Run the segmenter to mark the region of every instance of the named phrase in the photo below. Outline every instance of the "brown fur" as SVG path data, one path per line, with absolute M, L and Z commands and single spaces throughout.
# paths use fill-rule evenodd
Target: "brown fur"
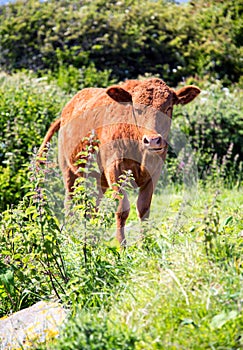
M 60 118 L 56 120 L 55 120 L 50 127 L 42 143 L 42 144 L 39 149 L 38 153 L 38 157 L 42 157 L 42 155 L 46 148 L 47 143 L 49 143 L 51 139 L 55 132 L 57 132 L 60 128 L 61 123 L 61 119 Z
M 190 102 L 200 93 L 200 89 L 194 86 L 186 86 L 176 91 L 168 87 L 162 79 L 152 78 L 143 81 L 130 80 L 119 85 L 110 87 L 106 90 L 98 88 L 86 88 L 76 94 L 64 108 L 61 117 L 50 128 L 40 148 L 41 153 L 47 142 L 49 142 L 54 132 L 60 128 L 59 137 L 59 162 L 63 175 L 67 196 L 71 193 L 76 178 L 82 175 L 79 171 L 75 161 L 79 158 L 78 154 L 84 147 L 83 138 L 91 134 L 92 129 L 99 141 L 98 145 L 99 149 L 98 162 L 100 173 L 98 177 L 98 182 L 101 196 L 113 183 L 117 183 L 121 174 L 128 170 L 132 171 L 136 184 L 139 188 L 139 194 L 137 204 L 138 217 L 143 220 L 148 217 L 153 192 L 160 175 L 162 165 L 166 157 L 167 149 L 167 140 L 173 106 L 180 103 L 185 104 Z M 121 244 L 125 244 L 124 226 L 129 213 L 129 202 L 125 191 L 123 198 L 119 200 L 119 205 L 116 216 L 117 224 L 117 238 Z

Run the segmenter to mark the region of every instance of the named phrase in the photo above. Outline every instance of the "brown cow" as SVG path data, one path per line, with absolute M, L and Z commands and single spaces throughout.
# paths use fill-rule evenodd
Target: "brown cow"
M 86 88 L 76 94 L 64 108 L 60 119 L 56 120 L 50 127 L 40 148 L 39 155 L 44 150 L 47 143 L 55 132 L 60 129 L 59 134 L 59 164 L 63 174 L 66 191 L 68 195 L 72 192 L 75 179 L 83 174 L 78 170 L 77 162 L 78 156 L 84 147 L 83 139 L 93 131 L 99 141 L 98 163 L 100 171 L 98 182 L 101 195 L 105 192 L 107 188 L 118 182 L 120 175 L 131 169 L 136 185 L 140 188 L 137 203 L 137 213 L 141 220 L 148 218 L 152 196 L 162 168 L 167 152 L 167 141 L 171 122 L 173 106 L 179 104 L 186 104 L 190 102 L 201 92 L 197 86 L 185 86 L 176 91 L 168 87 L 162 79 L 152 78 L 142 81 L 134 80 L 129 80 L 119 85 L 110 87 L 106 89 L 98 88 Z M 127 195 L 124 190 L 123 197 L 119 199 L 119 206 L 116 214 L 117 228 L 117 238 L 121 245 L 125 245 L 124 227 L 129 214 L 130 207 Z

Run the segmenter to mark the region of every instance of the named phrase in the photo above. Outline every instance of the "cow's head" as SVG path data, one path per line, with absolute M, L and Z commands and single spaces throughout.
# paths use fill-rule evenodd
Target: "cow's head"
M 184 105 L 190 102 L 200 93 L 200 89 L 194 85 L 185 86 L 176 91 L 173 89 L 167 86 L 163 80 L 156 78 L 152 78 L 142 81 L 134 81 L 134 84 L 125 83 L 121 86 L 112 86 L 107 89 L 106 92 L 113 100 L 119 103 L 132 103 L 135 111 L 135 117 L 139 123 L 139 117 L 145 115 L 143 114 L 154 116 L 156 113 L 157 122 L 156 120 L 157 127 L 150 129 L 142 135 L 142 143 L 145 148 L 152 152 L 159 153 L 163 153 L 167 147 L 166 139 L 168 134 L 168 126 L 171 119 L 174 105 L 180 104 Z M 164 135 L 161 131 L 164 127 L 158 127 L 158 124 L 166 124 Z M 158 122 L 160 119 L 161 123 Z

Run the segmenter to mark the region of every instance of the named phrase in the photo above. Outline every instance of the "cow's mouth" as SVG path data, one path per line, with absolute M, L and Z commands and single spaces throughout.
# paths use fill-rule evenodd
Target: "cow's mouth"
M 148 148 L 147 147 L 148 151 L 155 153 L 162 153 L 167 150 L 167 145 L 166 147 L 154 148 Z

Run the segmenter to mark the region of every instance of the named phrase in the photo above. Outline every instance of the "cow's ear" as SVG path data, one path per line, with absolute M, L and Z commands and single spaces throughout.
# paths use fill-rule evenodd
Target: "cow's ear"
M 176 96 L 175 97 L 175 104 L 181 104 L 183 105 L 188 103 L 192 101 L 201 91 L 198 87 L 191 85 L 180 88 L 179 90 L 175 91 Z
M 122 103 L 128 103 L 132 102 L 132 96 L 130 93 L 119 86 L 110 86 L 106 91 L 106 92 L 109 96 L 110 97 L 117 102 Z

